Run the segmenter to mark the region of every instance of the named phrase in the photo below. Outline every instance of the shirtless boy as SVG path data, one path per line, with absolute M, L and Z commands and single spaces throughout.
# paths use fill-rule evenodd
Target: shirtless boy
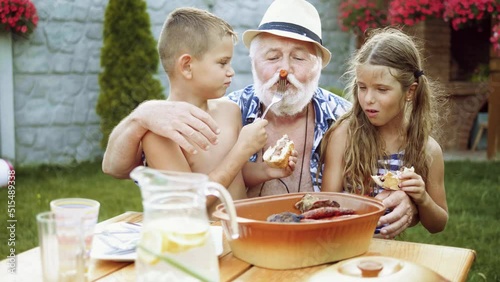
M 208 150 L 193 154 L 188 153 L 175 142 L 151 132 L 146 133 L 142 140 L 142 144 L 148 166 L 155 169 L 203 173 L 208 175 L 211 180 L 217 182 L 226 187 L 234 199 L 246 198 L 246 190 L 241 171 L 251 155 L 258 151 L 266 144 L 267 136 L 265 128 L 267 120 L 260 120 L 242 128 L 240 108 L 234 103 L 226 99 L 221 99 L 230 85 L 234 72 L 231 63 L 236 36 L 231 26 L 225 21 L 206 11 L 194 8 L 179 8 L 170 13 L 165 22 L 158 43 L 158 49 L 161 61 L 170 81 L 170 89 L 167 101 L 183 101 L 194 105 L 208 113 L 218 124 L 220 131 L 218 142 Z M 212 210 L 215 203 L 215 198 L 207 200 L 207 204 Z

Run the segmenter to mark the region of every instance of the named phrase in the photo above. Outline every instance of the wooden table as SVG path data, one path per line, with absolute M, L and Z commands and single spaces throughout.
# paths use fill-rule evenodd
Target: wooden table
M 451 281 L 465 281 L 476 255 L 474 250 L 460 248 L 381 239 L 373 239 L 367 252 L 363 256 L 377 255 L 386 256 L 407 260 L 427 267 L 435 271 Z M 219 260 L 221 281 L 304 281 L 313 274 L 331 265 L 327 264 L 294 270 L 274 270 L 257 267 L 249 264 L 233 256 L 226 240 L 223 244 L 224 251 Z M 7 260 L 0 261 L 0 275 L 2 282 L 6 276 L 7 281 L 28 282 L 41 281 L 41 268 L 39 248 L 37 247 L 17 255 L 17 274 L 8 274 Z M 91 263 L 91 277 L 93 281 L 135 281 L 135 272 L 134 263 L 128 262 L 118 262 L 94 260 Z M 100 229 L 111 223 L 123 221 L 138 222 L 142 220 L 142 213 L 134 212 L 125 212 L 125 213 L 100 223 L 96 228 Z

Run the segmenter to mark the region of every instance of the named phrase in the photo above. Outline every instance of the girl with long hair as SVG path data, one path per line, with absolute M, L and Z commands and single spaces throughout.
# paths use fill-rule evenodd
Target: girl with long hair
M 405 172 L 399 175 L 399 188 L 410 196 L 417 207 L 419 220 L 429 232 L 434 233 L 444 230 L 448 217 L 444 180 L 444 163 L 441 147 L 431 135 L 437 116 L 437 107 L 444 107 L 439 103 L 442 91 L 424 74 L 420 52 L 412 38 L 396 28 L 374 29 L 367 37 L 367 42 L 352 56 L 346 76 L 350 79 L 346 89 L 352 96 L 353 108 L 332 126 L 324 136 L 321 148 L 321 162 L 324 166 L 323 174 L 322 191 L 344 191 L 364 195 L 374 196 L 383 190 L 373 182 L 371 175 L 382 175 L 389 171 L 397 171 L 405 167 L 414 167 L 414 172 Z

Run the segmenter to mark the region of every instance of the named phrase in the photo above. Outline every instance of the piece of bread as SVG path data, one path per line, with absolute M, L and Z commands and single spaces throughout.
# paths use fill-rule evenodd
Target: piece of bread
M 400 181 L 399 177 L 401 173 L 409 171 L 413 172 L 414 171 L 414 167 L 413 166 L 410 168 L 404 167 L 402 171 L 397 171 L 395 174 L 390 171 L 389 171 L 383 175 L 381 175 L 371 176 L 375 183 L 385 189 L 396 190 L 400 190 L 399 185 Z
M 264 152 L 263 157 L 264 161 L 270 166 L 274 168 L 284 168 L 288 166 L 288 159 L 292 153 L 294 149 L 294 145 L 293 141 L 289 139 L 288 135 L 285 135 L 277 141 L 275 146 L 270 147 Z

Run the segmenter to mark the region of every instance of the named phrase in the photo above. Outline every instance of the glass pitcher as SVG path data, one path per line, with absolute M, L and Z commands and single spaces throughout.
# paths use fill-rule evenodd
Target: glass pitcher
M 137 249 L 137 258 L 135 262 L 137 281 L 219 281 L 219 273 L 218 260 L 210 231 L 210 225 L 206 208 L 206 196 L 211 195 L 218 197 L 224 205 L 230 217 L 231 225 L 226 236 L 236 240 L 239 236 L 235 209 L 231 196 L 223 186 L 217 183 L 209 181 L 208 176 L 203 174 L 161 171 L 141 166 L 134 169 L 130 175 L 140 185 L 143 204 L 143 224 L 140 240 Z

